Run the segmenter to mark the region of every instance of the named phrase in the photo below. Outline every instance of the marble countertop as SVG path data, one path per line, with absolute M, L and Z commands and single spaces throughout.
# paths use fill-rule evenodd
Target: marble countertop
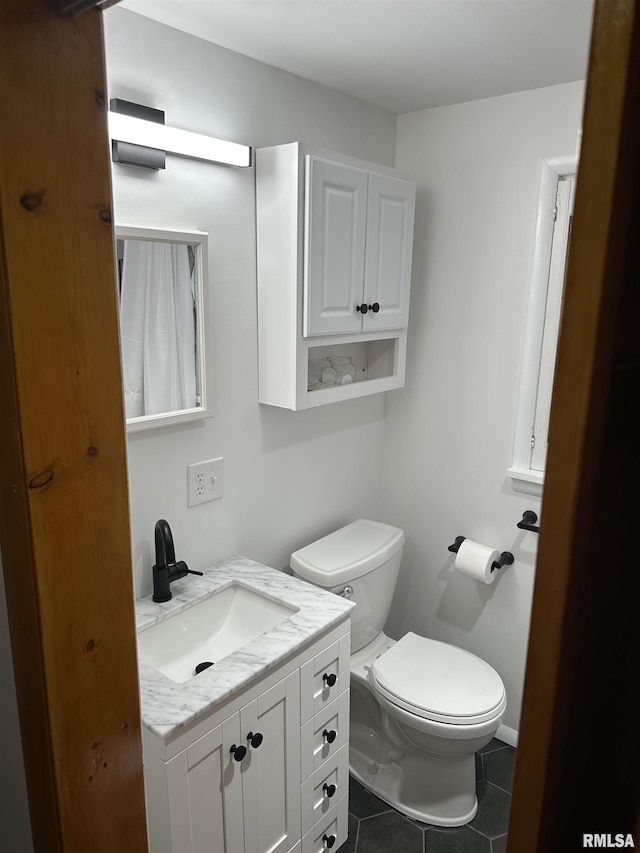
M 348 615 L 354 606 L 353 602 L 274 569 L 240 556 L 233 556 L 205 570 L 202 577 L 190 575 L 171 584 L 172 599 L 165 603 L 155 603 L 150 595 L 135 601 L 136 623 L 139 632 L 180 612 L 217 591 L 236 583 L 252 588 L 298 610 L 276 626 L 218 662 L 212 667 L 183 683 L 176 683 L 146 663 L 139 662 L 141 712 L 143 726 L 164 738 L 168 738 L 214 709 L 233 694 L 270 672 L 306 645 L 336 625 Z

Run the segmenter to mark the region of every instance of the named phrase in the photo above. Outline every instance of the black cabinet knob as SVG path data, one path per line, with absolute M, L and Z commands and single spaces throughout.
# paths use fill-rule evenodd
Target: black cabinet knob
M 372 305 L 368 305 L 368 310 L 370 310 L 374 313 L 378 313 L 380 309 L 380 306 L 378 302 L 374 302 Z
M 323 731 L 323 735 L 328 743 L 330 744 L 334 742 L 338 733 L 334 730 L 330 730 L 324 729 Z
M 325 783 L 323 786 L 323 790 L 328 798 L 332 798 L 336 792 L 336 784 L 329 784 Z
M 335 673 L 327 674 L 329 673 L 324 673 L 322 678 L 326 683 L 328 687 L 333 687 L 337 680 L 337 676 Z
M 326 834 L 324 834 L 322 839 L 324 843 L 324 847 L 327 849 L 331 849 L 334 845 L 336 840 L 336 836 L 334 835 L 329 836 Z
M 363 315 L 366 314 L 371 306 L 369 306 L 365 303 L 360 304 L 362 305 L 357 305 L 356 307 L 356 311 L 361 312 Z
M 257 731 L 255 734 L 253 732 L 249 732 L 247 736 L 247 740 L 249 741 L 252 748 L 256 749 L 262 744 L 263 740 L 263 735 Z
M 247 751 L 246 747 L 242 745 L 239 746 L 234 743 L 230 748 L 230 753 L 232 754 L 235 761 L 240 762 L 243 760 L 246 755 Z

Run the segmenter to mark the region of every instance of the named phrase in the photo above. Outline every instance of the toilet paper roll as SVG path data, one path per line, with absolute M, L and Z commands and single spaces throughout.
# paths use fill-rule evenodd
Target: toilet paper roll
M 464 574 L 484 584 L 491 584 L 498 574 L 497 570 L 492 571 L 491 567 L 494 561 L 498 561 L 500 557 L 499 551 L 466 538 L 461 544 L 455 558 L 455 570 Z

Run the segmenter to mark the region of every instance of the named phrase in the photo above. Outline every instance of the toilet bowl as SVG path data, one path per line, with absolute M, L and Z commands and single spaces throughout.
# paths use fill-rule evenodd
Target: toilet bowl
M 397 642 L 383 633 L 397 578 L 404 544 L 404 533 L 397 528 L 377 522 L 360 519 L 293 553 L 290 560 L 294 575 L 339 594 L 351 596 L 357 605 L 352 612 L 351 658 L 350 771 L 355 778 L 384 801 L 410 817 L 438 826 L 459 826 L 471 821 L 477 812 L 475 753 L 493 739 L 506 710 L 506 695 L 501 678 L 489 664 L 466 650 L 409 632 Z

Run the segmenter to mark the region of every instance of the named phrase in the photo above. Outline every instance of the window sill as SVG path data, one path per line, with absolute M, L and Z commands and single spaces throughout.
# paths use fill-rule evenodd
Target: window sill
M 514 466 L 506 470 L 512 482 L 512 488 L 516 491 L 535 496 L 541 497 L 542 495 L 544 480 L 544 472 Z

